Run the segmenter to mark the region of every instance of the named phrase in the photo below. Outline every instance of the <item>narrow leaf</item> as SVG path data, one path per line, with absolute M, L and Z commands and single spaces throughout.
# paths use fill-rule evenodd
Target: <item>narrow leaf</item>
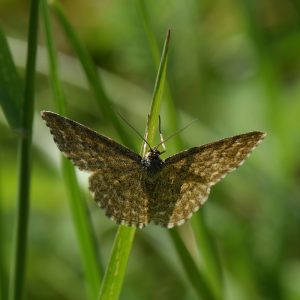
M 170 30 L 168 30 L 166 38 L 164 45 L 161 59 L 155 84 L 152 103 L 150 110 L 147 136 L 148 142 L 150 144 L 153 142 L 155 131 L 157 127 L 159 115 L 159 111 L 160 111 L 163 93 L 164 85 L 166 77 L 166 70 L 168 54 L 168 50 L 170 37 Z
M 85 275 L 90 299 L 96 299 L 97 297 L 101 281 L 101 272 L 99 256 L 97 252 L 96 242 L 93 234 L 92 225 L 89 219 L 89 213 L 85 202 L 84 201 L 78 184 L 74 167 L 66 158 L 63 158 L 62 163 L 64 179 L 66 184 L 70 200 L 70 203 L 73 221 L 77 235 L 85 269 Z
M 63 158 L 62 163 L 64 178 L 68 191 L 73 222 L 75 228 L 83 262 L 85 271 L 85 276 L 90 299 L 96 299 L 99 290 L 101 278 L 101 270 L 99 260 L 98 250 L 96 246 L 95 237 L 93 230 L 86 203 L 82 196 L 76 176 L 74 167 L 68 159 Z M 46 0 L 42 0 L 41 3 L 42 13 L 42 17 L 44 25 L 46 43 L 48 54 L 50 69 L 50 81 L 52 85 L 53 92 L 56 105 L 60 114 L 64 115 L 66 110 L 66 103 L 59 76 L 57 56 L 49 14 L 48 4 Z
M 22 82 L 18 74 L 15 66 L 13 62 L 12 56 L 9 49 L 7 41 L 1 29 L 0 30 L 0 94 L 0 104 L 2 107 L 5 116 L 10 127 L 16 130 L 20 130 L 22 126 L 21 124 L 23 96 L 23 87 Z
M 200 299 L 213 300 L 215 298 L 210 289 L 207 282 L 206 282 L 205 278 L 200 272 L 190 254 L 186 248 L 176 229 L 170 229 L 170 235 L 176 248 L 178 254 L 188 277 L 191 283 L 198 295 Z
M 206 278 L 208 283 L 214 294 L 216 299 L 222 299 L 222 273 L 220 261 L 214 241 L 211 236 L 204 219 L 203 220 L 204 214 L 202 210 L 201 210 L 195 214 L 191 220 L 192 226 L 199 252 L 202 257 L 203 264 L 203 269 L 202 273 Z
M 160 55 L 159 48 L 158 44 L 149 21 L 149 17 L 145 5 L 145 0 L 136 0 L 137 8 L 140 14 L 143 26 L 151 51 L 153 62 L 156 68 L 159 66 L 160 59 Z M 166 77 L 165 88 L 165 108 L 166 106 L 165 114 L 168 121 L 167 125 L 169 129 L 173 132 L 177 131 L 180 127 L 179 124 L 176 109 L 172 95 L 167 78 Z M 168 147 L 174 147 L 178 151 L 182 150 L 184 146 L 183 142 L 180 135 L 176 135 L 168 144 Z
M 121 292 L 122 286 L 124 279 L 128 261 L 132 246 L 136 230 L 136 229 L 132 227 L 128 227 L 120 225 L 117 232 L 113 246 L 110 259 L 106 270 L 100 291 L 98 300 L 111 300 L 118 299 Z
M 72 47 L 79 59 L 81 63 L 84 70 L 92 91 L 93 91 L 98 105 L 103 113 L 103 117 L 113 125 L 122 140 L 124 144 L 133 149 L 134 145 L 129 135 L 120 121 L 114 110 L 112 102 L 107 95 L 104 89 L 96 68 L 89 54 L 81 42 L 76 33 L 67 19 L 64 14 L 62 7 L 58 1 L 53 1 L 53 8 L 64 31 L 66 36 L 69 40 Z
M 98 300 L 113 300 L 118 299 L 120 294 L 130 253 L 136 229 L 132 227 L 127 227 L 120 225 L 114 243 L 111 255 L 105 274 L 100 291 Z M 168 31 L 162 54 L 161 61 L 156 80 L 153 96 L 149 117 L 148 130 L 148 135 L 146 132 L 146 135 L 150 144 L 153 142 L 154 132 L 158 122 L 158 117 L 162 99 L 163 89 L 166 73 L 168 47 L 170 36 L 170 32 Z
M 206 263 L 205 272 L 199 273 L 198 274 L 204 277 L 198 279 L 204 281 L 205 277 L 207 281 L 211 286 L 211 288 L 214 292 L 217 298 L 219 297 L 221 289 L 221 277 L 219 261 L 216 251 L 212 251 L 214 248 L 213 241 L 209 234 L 205 225 L 202 220 L 197 220 L 200 218 L 199 213 L 192 218 L 192 226 L 196 235 L 198 250 Z M 140 14 L 143 26 L 151 51 L 154 63 L 158 65 L 159 53 L 157 43 L 153 32 L 149 23 L 149 19 L 144 0 L 136 0 L 136 4 Z M 168 83 L 166 78 L 166 100 L 167 108 L 166 113 L 170 127 L 175 132 L 178 128 L 178 124 L 176 111 Z M 183 143 L 178 134 L 173 144 L 177 151 L 179 151 L 183 149 Z M 181 241 L 181 247 L 175 246 L 178 251 L 184 250 L 189 257 L 190 262 L 194 261 L 195 267 L 197 264 L 185 247 L 183 242 Z M 191 268 L 187 267 L 184 261 L 182 261 L 183 264 L 187 273 L 191 273 Z M 184 257 L 184 254 L 178 252 L 179 258 Z M 208 251 L 202 251 L 202 246 L 207 250 Z M 191 278 L 193 274 L 186 274 Z M 176 239 L 172 238 L 172 240 L 175 244 Z M 201 227 L 197 226 L 201 224 L 203 225 Z M 180 239 L 180 235 L 176 236 Z M 201 221 L 203 223 L 197 223 Z
M 26 264 L 27 236 L 27 232 L 29 216 L 30 196 L 31 161 L 32 127 L 33 123 L 34 103 L 35 68 L 36 64 L 37 41 L 38 25 L 38 12 L 39 0 L 32 0 L 30 6 L 29 32 L 28 39 L 28 45 L 25 82 L 23 109 L 23 114 L 21 126 L 24 131 L 24 135 L 20 139 L 19 178 L 18 200 L 17 213 L 17 222 L 14 235 L 12 261 L 12 269 L 10 281 L 9 298 L 11 300 L 22 300 L 24 295 L 24 281 Z
M 1 166 L 2 161 L 1 160 L 1 155 L 0 158 L 0 239 L 2 242 L 2 247 L 0 247 L 0 299 L 2 300 L 7 299 L 7 291 L 8 281 L 6 269 L 5 267 L 6 255 L 3 244 L 4 244 L 4 232 L 3 215 L 4 217 L 2 202 L 3 204 L 3 196 L 2 192 L 3 186 L 3 176 L 1 171 L 3 170 L 3 166 Z

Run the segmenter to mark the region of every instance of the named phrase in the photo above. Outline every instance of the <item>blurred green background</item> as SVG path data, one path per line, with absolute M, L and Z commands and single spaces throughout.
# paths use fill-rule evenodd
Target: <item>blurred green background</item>
M 172 29 L 167 78 L 181 126 L 196 117 L 200 120 L 181 134 L 183 145 L 181 150 L 225 137 L 253 130 L 267 131 L 268 136 L 242 167 L 213 188 L 209 200 L 202 209 L 207 223 L 220 255 L 224 287 L 224 299 L 300 299 L 300 24 L 300 1 L 220 0 L 207 1 L 187 0 L 168 0 L 164 1 L 145 1 L 145 14 L 161 49 L 167 28 Z M 39 115 L 40 110 L 55 110 L 48 75 L 47 56 L 44 46 L 43 30 L 40 30 L 37 69 L 32 192 L 28 244 L 27 279 L 27 299 L 86 299 L 84 276 L 66 194 L 59 166 L 59 153 Z M 140 1 L 62 1 L 66 14 L 97 65 L 106 90 L 118 109 L 140 132 L 144 131 L 157 69 L 143 25 Z M 183 270 L 166 230 L 152 225 L 136 234 L 120 299 L 197 299 L 196 295 Z M 81 68 L 56 19 L 52 16 L 59 56 L 61 77 L 68 104 L 68 116 L 118 141 L 118 137 L 110 123 L 103 118 L 103 113 L 96 105 Z M 14 226 L 17 188 L 17 136 L 9 129 L 1 110 L 0 118 L 0 243 L 4 274 L 0 287 L 3 297 L 10 268 L 12 232 Z M 0 24 L 6 35 L 17 66 L 23 77 L 25 63 L 28 20 L 28 1 L 0 0 Z M 87 174 L 78 173 L 93 222 L 103 265 L 107 263 L 117 227 L 98 208 L 87 191 Z M 201 265 L 201 257 L 195 249 L 195 242 L 188 222 L 180 228 L 184 241 L 197 262 Z M 161 113 L 163 130 L 166 136 L 172 133 L 167 109 L 164 105 Z M 166 156 L 176 153 L 175 141 L 169 141 Z M 128 127 L 139 150 L 141 142 Z

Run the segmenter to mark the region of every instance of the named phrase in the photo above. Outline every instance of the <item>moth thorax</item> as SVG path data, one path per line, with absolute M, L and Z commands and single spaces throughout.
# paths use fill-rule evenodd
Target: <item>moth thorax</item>
M 147 171 L 149 175 L 153 175 L 161 169 L 164 163 L 162 159 L 160 157 L 160 153 L 157 149 L 153 149 L 146 153 L 142 160 L 142 164 L 143 166 Z

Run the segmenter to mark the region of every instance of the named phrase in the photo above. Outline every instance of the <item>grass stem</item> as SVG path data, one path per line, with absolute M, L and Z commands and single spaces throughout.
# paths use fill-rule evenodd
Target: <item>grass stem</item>
M 80 190 L 74 167 L 67 159 L 63 158 L 62 163 L 63 173 L 65 182 L 69 196 L 71 212 L 73 221 L 83 262 L 87 287 L 90 299 L 96 299 L 99 290 L 101 278 L 101 266 L 99 260 L 99 256 L 94 233 L 89 215 L 87 206 Z M 41 0 L 42 17 L 44 25 L 46 43 L 47 47 L 50 69 L 50 80 L 52 84 L 52 88 L 56 105 L 60 114 L 64 115 L 66 111 L 66 102 L 59 76 L 57 54 L 53 36 L 52 27 L 50 21 L 48 5 L 46 0 Z
M 32 132 L 34 105 L 34 95 L 35 73 L 37 46 L 38 22 L 38 14 L 39 0 L 32 0 L 30 4 L 30 12 L 27 59 L 24 96 L 23 108 L 22 127 L 24 134 L 20 139 L 19 152 L 19 182 L 18 195 L 17 218 L 16 230 L 14 235 L 12 265 L 12 271 L 10 280 L 9 299 L 12 300 L 20 300 L 23 298 L 24 290 L 24 283 L 26 264 L 27 236 L 29 215 L 30 199 L 31 158 Z
M 104 277 L 99 295 L 99 300 L 114 300 L 119 298 L 119 297 L 124 279 L 126 268 L 136 230 L 134 227 L 127 227 L 120 225 L 114 243 L 111 255 Z M 162 54 L 161 61 L 156 80 L 151 107 L 150 110 L 148 128 L 148 134 L 146 134 L 149 145 L 153 142 L 154 132 L 158 122 L 159 113 L 162 99 L 164 82 L 165 82 L 167 60 L 168 48 L 170 36 L 170 32 L 168 31 Z
M 72 47 L 79 59 L 83 68 L 92 91 L 94 92 L 95 98 L 98 105 L 103 113 L 102 116 L 109 122 L 113 125 L 116 131 L 122 140 L 123 143 L 130 148 L 134 147 L 132 140 L 115 112 L 112 102 L 105 92 L 101 79 L 98 74 L 97 70 L 88 52 L 84 46 L 81 42 L 77 34 L 68 20 L 65 15 L 62 7 L 59 1 L 53 1 L 53 7 L 54 11 Z

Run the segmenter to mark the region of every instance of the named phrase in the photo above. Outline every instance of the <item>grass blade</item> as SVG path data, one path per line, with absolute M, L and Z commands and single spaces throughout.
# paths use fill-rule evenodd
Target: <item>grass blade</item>
M 168 54 L 168 49 L 170 37 L 170 29 L 167 33 L 166 39 L 164 45 L 161 59 L 156 80 L 153 94 L 153 98 L 150 110 L 148 128 L 147 136 L 148 142 L 151 145 L 153 142 L 155 131 L 157 127 L 160 109 L 161 107 L 162 97 L 164 88 L 164 84 L 166 79 L 166 70 Z
M 98 300 L 114 300 L 119 298 L 124 278 L 128 260 L 132 245 L 136 229 L 131 227 L 126 227 L 121 225 L 118 229 L 111 255 L 104 277 L 100 291 Z M 153 143 L 154 132 L 158 122 L 159 113 L 162 100 L 163 90 L 163 86 L 165 81 L 167 61 L 168 47 L 170 36 L 170 31 L 168 31 L 163 50 L 161 61 L 156 80 L 151 107 L 150 110 L 148 128 L 148 134 L 146 133 L 149 144 Z
M 38 21 L 38 12 L 39 0 L 32 0 L 30 4 L 30 12 L 27 59 L 24 96 L 23 109 L 22 128 L 25 134 L 21 137 L 20 144 L 19 187 L 18 193 L 17 224 L 14 237 L 12 263 L 12 270 L 10 282 L 9 299 L 12 300 L 19 300 L 23 298 L 24 290 L 24 281 L 27 243 L 27 233 L 29 214 L 29 200 L 31 169 L 31 156 L 32 130 L 34 106 L 34 94 L 35 72 L 37 45 Z
M 90 299 L 96 299 L 99 290 L 101 278 L 101 270 L 99 260 L 99 256 L 91 221 L 88 213 L 88 209 L 80 191 L 74 167 L 67 159 L 63 158 L 62 163 L 64 178 L 68 191 L 72 217 L 74 226 L 76 231 L 77 237 L 84 266 L 86 281 Z M 48 5 L 46 0 L 41 0 L 42 18 L 44 22 L 45 35 L 48 53 L 50 68 L 50 79 L 52 86 L 55 101 L 60 114 L 64 115 L 66 103 L 59 77 L 58 68 L 57 54 L 54 43 L 53 34 L 49 14 Z
M 59 77 L 58 62 L 56 47 L 54 43 L 52 27 L 51 26 L 49 13 L 48 4 L 46 0 L 41 0 L 41 14 L 43 23 L 45 39 L 47 52 L 48 56 L 49 70 L 50 83 L 51 83 L 54 99 L 59 113 L 63 115 L 66 113 L 66 104 L 65 98 L 62 87 L 60 83 L 61 82 Z
M 216 251 L 209 251 L 214 249 L 214 245 L 205 225 L 200 217 L 198 212 L 193 218 L 192 226 L 196 235 L 196 239 L 198 243 L 198 250 L 206 263 L 207 267 L 207 272 L 197 273 L 201 277 L 198 279 L 204 282 L 203 277 L 207 277 L 204 281 L 210 283 L 213 289 L 217 298 L 219 298 L 221 288 L 220 269 L 219 260 Z M 146 9 L 144 0 L 135 0 L 140 13 L 144 29 L 151 49 L 154 63 L 158 63 L 158 48 L 156 40 L 149 24 L 149 20 Z M 177 234 L 174 240 L 174 232 L 171 237 L 178 252 L 179 258 L 184 258 L 187 254 L 189 258 L 182 261 L 189 278 L 195 279 L 194 274 L 190 274 L 192 270 L 186 262 L 189 261 L 190 263 L 194 260 L 185 247 L 182 239 L 180 242 L 180 247 L 178 244 L 181 237 Z M 175 131 L 178 129 L 178 125 L 175 107 L 168 84 L 166 83 L 167 117 L 171 124 L 171 129 Z M 177 142 L 173 144 L 177 151 L 182 150 L 183 146 L 183 143 L 179 135 L 175 137 Z M 203 251 L 202 246 L 207 250 L 207 251 Z M 185 254 L 179 252 L 183 250 Z M 201 223 L 202 227 L 198 227 Z M 195 261 L 193 265 L 196 265 Z M 196 281 L 194 285 L 196 287 Z
M 7 299 L 7 287 L 8 283 L 6 270 L 5 265 L 5 255 L 4 246 L 3 246 L 1 247 L 0 248 L 0 299 L 2 300 Z M 2 199 L 3 201 L 2 194 L 2 186 L 3 188 L 2 179 L 2 174 L 1 169 L 2 171 L 1 161 L 1 157 L 0 160 L 0 241 L 3 241 L 2 246 L 4 244 L 4 240 L 3 219 L 4 213 L 3 215 L 2 206 Z
M 114 110 L 112 103 L 108 96 L 106 94 L 99 76 L 90 56 L 80 41 L 75 31 L 65 16 L 62 7 L 58 1 L 54 1 L 53 4 L 54 12 L 55 12 L 62 27 L 65 32 L 65 34 L 73 48 L 79 59 L 86 74 L 89 83 L 91 88 L 95 95 L 98 105 L 103 113 L 103 117 L 108 121 L 113 124 L 117 132 L 122 140 L 124 144 L 133 149 L 134 145 L 126 130 L 125 131 L 123 125 L 120 121 Z
M 138 8 L 141 18 L 141 19 L 146 36 L 151 50 L 153 61 L 156 67 L 159 67 L 160 57 L 159 47 L 153 32 L 149 23 L 149 20 L 145 5 L 145 0 L 136 0 L 137 10 Z M 175 106 L 167 78 L 166 77 L 165 88 L 165 94 L 166 114 L 166 118 L 168 121 L 169 130 L 175 132 L 180 128 L 179 124 Z M 177 135 L 168 142 L 169 147 L 174 147 L 178 151 L 183 149 L 184 145 L 180 135 Z
M 216 299 L 213 294 L 207 283 L 205 278 L 200 272 L 191 256 L 180 237 L 177 229 L 170 229 L 169 232 L 175 246 L 178 254 L 185 269 L 190 282 L 199 296 L 200 299 L 204 299 L 209 300 Z
M 101 281 L 101 272 L 99 256 L 97 253 L 96 241 L 92 233 L 92 228 L 87 207 L 84 201 L 78 184 L 74 167 L 66 158 L 63 158 L 62 164 L 64 177 L 69 195 L 72 215 L 82 256 L 85 269 L 86 282 L 87 282 L 90 299 L 95 299 L 97 298 Z
M 136 230 L 136 229 L 132 227 L 128 227 L 120 225 L 117 232 L 114 242 L 109 262 L 105 272 L 104 278 L 101 287 L 98 299 L 101 300 L 109 300 L 118 299 L 121 292 L 122 286 L 124 279 L 128 261 L 132 246 Z
M 193 230 L 200 254 L 202 258 L 203 264 L 203 270 L 202 272 L 211 288 L 213 292 L 216 299 L 222 299 L 222 273 L 220 261 L 217 251 L 216 246 L 210 234 L 203 216 L 204 214 L 202 209 L 195 214 L 191 220 Z
M 11 128 L 20 130 L 21 126 L 22 111 L 23 95 L 23 89 L 22 82 L 18 74 L 15 66 L 13 62 L 12 56 L 9 49 L 7 41 L 1 29 L 0 30 L 0 90 L 0 104 L 2 107 L 5 116 Z

